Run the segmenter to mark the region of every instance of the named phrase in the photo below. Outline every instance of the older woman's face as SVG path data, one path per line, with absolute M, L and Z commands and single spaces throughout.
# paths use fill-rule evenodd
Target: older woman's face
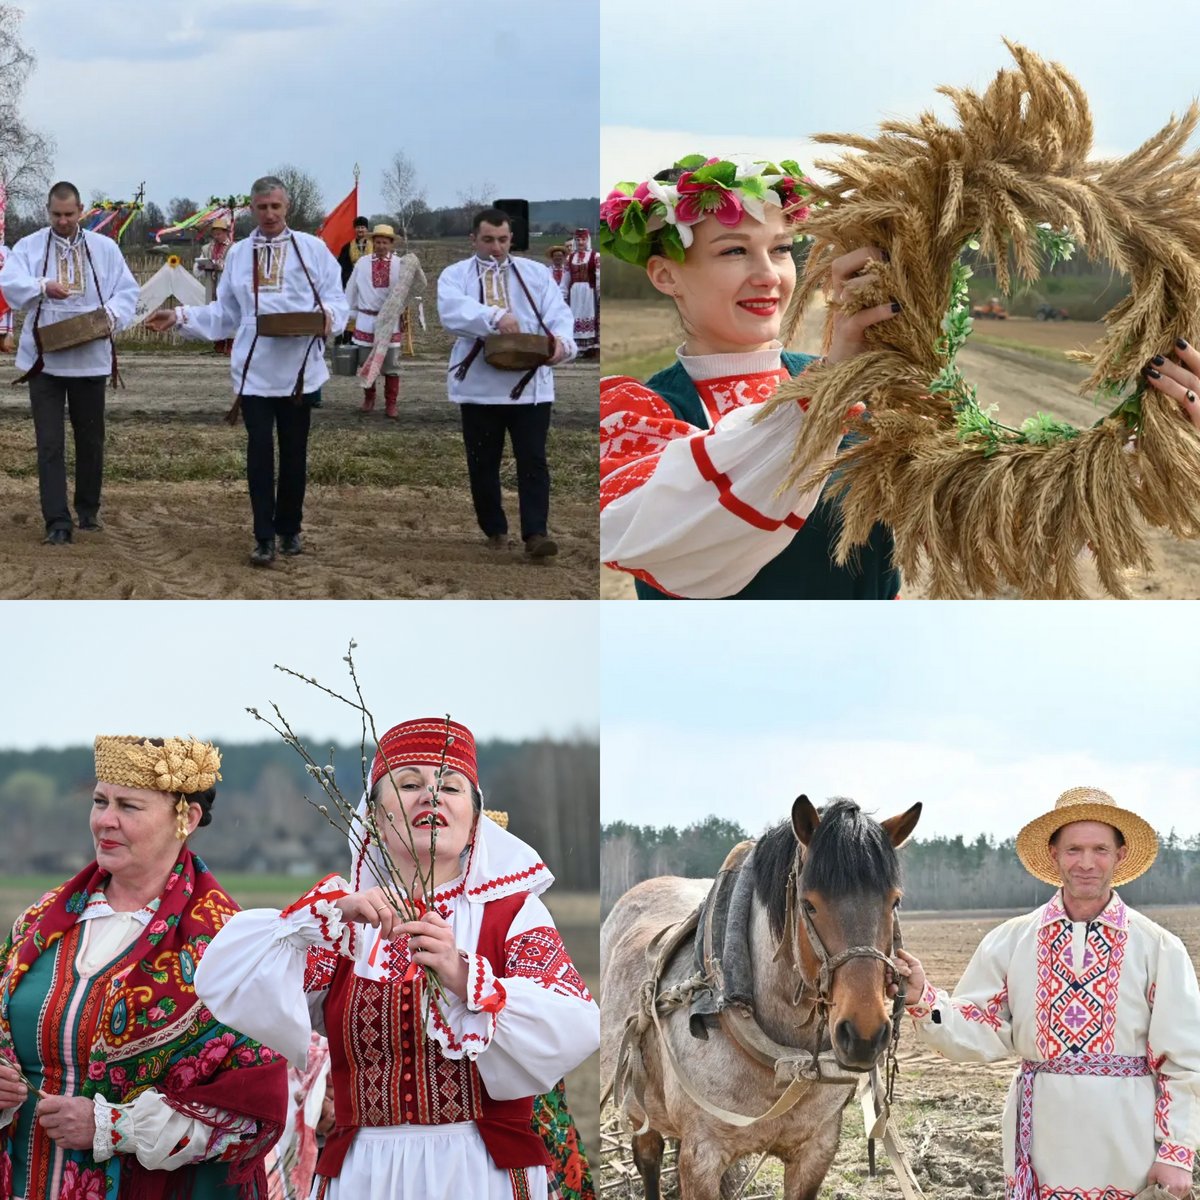
M 685 330 L 690 354 L 748 352 L 770 345 L 780 334 L 783 317 L 796 284 L 796 268 L 792 257 L 793 231 L 778 208 L 768 208 L 764 222 L 745 215 L 738 225 L 729 228 L 710 216 L 692 227 L 694 240 L 682 264 L 663 257 L 652 258 L 646 268 L 655 287 L 674 298 Z
M 177 822 L 174 797 L 164 792 L 97 782 L 93 795 L 90 823 L 98 867 L 117 878 L 168 869 L 179 855 L 180 843 L 176 836 Z M 189 827 L 193 828 L 199 816 L 199 804 L 190 806 Z
M 442 864 L 452 864 L 470 842 L 476 817 L 469 780 L 458 772 L 446 771 L 434 804 L 437 768 L 433 766 L 410 766 L 392 772 L 392 777 L 384 776 L 377 785 L 376 798 L 382 809 L 378 822 L 392 855 L 400 864 L 412 861 L 407 846 L 406 816 L 422 868 L 428 867 L 433 833 L 436 827 L 436 857 Z

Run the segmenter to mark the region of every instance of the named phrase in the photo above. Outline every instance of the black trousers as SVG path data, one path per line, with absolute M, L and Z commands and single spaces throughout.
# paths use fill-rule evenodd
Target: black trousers
M 81 520 L 94 519 L 100 507 L 105 433 L 104 415 L 106 376 L 68 377 L 41 372 L 29 381 L 30 399 L 36 439 L 40 501 L 46 529 L 71 529 L 73 523 L 68 505 L 65 451 L 65 414 L 69 413 L 74 438 L 75 464 L 74 508 Z
M 462 403 L 460 407 L 470 486 L 477 520 L 486 536 L 507 534 L 508 524 L 501 500 L 500 471 L 506 433 L 510 436 L 516 465 L 522 539 L 547 532 L 550 484 L 546 447 L 552 404 L 546 402 L 533 404 L 506 403 L 496 404 Z
M 307 470 L 307 449 L 312 405 L 320 394 L 319 390 L 304 395 L 298 403 L 291 397 L 242 396 L 241 411 L 247 434 L 247 475 L 256 541 L 300 533 L 301 529 Z M 278 480 L 276 484 L 275 457 L 276 430 L 278 437 Z

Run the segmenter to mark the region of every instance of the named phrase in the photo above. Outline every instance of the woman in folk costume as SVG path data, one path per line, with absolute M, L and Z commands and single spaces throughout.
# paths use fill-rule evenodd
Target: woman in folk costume
M 246 1022 L 299 1066 L 306 1061 L 312 1029 L 329 1036 L 336 1125 L 317 1162 L 317 1196 L 333 1200 L 511 1200 L 548 1197 L 547 1149 L 531 1127 L 533 1101 L 592 1053 L 599 1043 L 599 1013 L 539 897 L 553 878 L 535 851 L 483 814 L 473 735 L 461 724 L 430 718 L 400 723 L 382 737 L 360 813 L 373 806 L 387 849 L 401 874 L 418 870 L 432 880 L 432 905 L 418 921 L 402 922 L 377 881 L 387 874 L 371 842 L 355 854 L 350 881 L 330 876 L 282 913 L 262 909 L 240 914 L 213 944 L 197 979 L 201 995 L 222 1019 Z M 446 994 L 434 998 L 422 970 L 435 972 Z
M 392 226 L 380 223 L 372 231 L 373 254 L 357 260 L 346 288 L 347 305 L 354 320 L 353 341 L 358 350 L 359 380 L 364 392 L 360 412 L 372 412 L 376 401 L 376 378 L 382 373 L 384 377 L 385 415 L 396 420 L 400 383 L 400 357 L 408 330 L 406 309 L 411 300 L 423 297 L 427 281 L 416 254 L 393 255 L 395 232 Z
M 801 374 L 813 357 L 786 351 L 778 339 L 797 278 L 793 249 L 806 213 L 804 177 L 795 163 L 742 165 L 694 155 L 641 185 L 620 184 L 601 205 L 601 249 L 645 269 L 652 285 L 676 304 L 685 337 L 674 364 L 643 383 L 628 377 L 608 377 L 601 382 L 601 553 L 607 565 L 634 574 L 638 598 L 735 598 L 890 599 L 898 595 L 899 577 L 891 562 L 891 534 L 878 524 L 854 562 L 839 568 L 832 559 L 840 511 L 816 489 L 785 485 L 804 401 L 757 420 L 758 408 L 785 378 Z M 838 319 L 826 359 L 835 363 L 865 350 L 864 329 L 893 316 L 900 306 L 884 304 Z M 835 300 L 861 286 L 855 275 L 882 251 L 868 246 L 844 255 L 834 264 Z
M 597 351 L 599 343 L 599 254 L 592 248 L 590 231 L 585 228 L 575 230 L 571 253 L 567 262 L 569 285 L 567 297 L 574 319 L 574 339 L 580 355 Z
M 96 779 L 89 821 L 97 858 L 72 879 L 49 892 L 18 918 L 0 956 L 0 1200 L 161 1200 L 174 1196 L 260 1200 L 265 1194 L 264 1158 L 281 1131 L 287 1107 L 286 1065 L 279 1055 L 216 1021 L 194 991 L 194 971 L 210 940 L 237 907 L 186 843 L 194 829 L 209 822 L 221 757 L 213 746 L 190 739 L 95 738 Z

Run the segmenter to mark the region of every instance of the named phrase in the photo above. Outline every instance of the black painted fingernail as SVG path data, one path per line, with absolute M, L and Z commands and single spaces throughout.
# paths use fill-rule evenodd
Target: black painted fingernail
M 1150 367 L 1144 368 L 1144 372 L 1148 377 L 1156 379 L 1161 377 L 1161 373 L 1158 371 Z
M 1163 365 L 1165 360 L 1164 360 L 1163 356 L 1154 356 L 1152 359 L 1152 363 L 1157 366 Z
M 1189 348 L 1189 343 L 1182 339 L 1177 339 L 1175 343 L 1178 349 L 1185 350 Z
M 893 300 L 891 303 L 891 311 L 894 313 L 898 313 L 902 311 L 902 305 L 897 301 Z

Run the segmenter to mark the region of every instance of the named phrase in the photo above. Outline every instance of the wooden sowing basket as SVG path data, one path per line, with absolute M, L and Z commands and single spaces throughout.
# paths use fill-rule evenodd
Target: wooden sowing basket
M 488 365 L 501 370 L 528 371 L 543 365 L 554 356 L 554 338 L 544 334 L 510 333 L 497 333 L 488 337 L 484 344 L 484 358 Z
M 38 329 L 43 353 L 61 351 L 109 337 L 110 328 L 106 311 L 101 307 L 49 324 L 39 324 Z
M 266 314 L 259 314 L 257 318 L 257 331 L 260 336 L 281 337 L 316 337 L 323 336 L 325 331 L 325 314 L 321 311 L 303 311 Z

